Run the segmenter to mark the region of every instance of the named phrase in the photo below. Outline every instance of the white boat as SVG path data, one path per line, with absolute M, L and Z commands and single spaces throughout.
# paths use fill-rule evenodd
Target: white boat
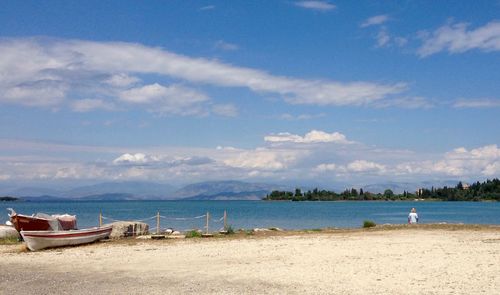
M 94 242 L 109 237 L 112 230 L 112 226 L 105 226 L 101 227 L 97 227 L 79 230 L 57 231 L 22 231 L 20 232 L 27 246 L 31 251 L 35 251 L 47 248 L 56 247 L 84 244 Z

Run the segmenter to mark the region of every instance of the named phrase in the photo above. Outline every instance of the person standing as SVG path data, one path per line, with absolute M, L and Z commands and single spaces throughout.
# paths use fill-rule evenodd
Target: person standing
M 415 208 L 412 208 L 411 211 L 408 216 L 408 223 L 410 224 L 414 224 L 418 223 L 418 220 L 419 218 Z

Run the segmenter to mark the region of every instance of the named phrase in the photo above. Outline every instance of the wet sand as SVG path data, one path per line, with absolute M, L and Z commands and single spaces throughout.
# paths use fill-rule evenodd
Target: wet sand
M 0 294 L 47 294 L 269 294 L 498 294 L 500 287 L 500 227 L 474 229 L 460 227 L 451 229 L 435 228 L 403 228 L 390 230 L 364 230 L 310 233 L 293 233 L 263 236 L 250 236 L 235 238 L 191 239 L 179 240 L 102 242 L 85 246 L 55 249 L 37 252 L 21 251 L 22 245 L 0 245 Z

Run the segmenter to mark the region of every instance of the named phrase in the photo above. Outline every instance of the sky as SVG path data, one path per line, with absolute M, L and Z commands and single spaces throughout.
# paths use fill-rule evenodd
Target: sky
M 229 180 L 305 185 L 312 184 L 328 188 L 336 184 L 363 185 L 378 183 L 459 180 L 471 182 L 500 177 L 500 1 L 301 1 L 285 0 L 263 1 L 6 1 L 0 10 L 0 185 L 21 184 L 77 184 L 110 181 L 144 180 L 180 185 L 202 181 Z

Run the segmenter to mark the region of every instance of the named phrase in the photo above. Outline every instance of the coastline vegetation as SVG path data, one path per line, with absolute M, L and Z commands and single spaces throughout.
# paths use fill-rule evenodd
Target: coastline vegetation
M 298 187 L 295 192 L 285 191 L 274 191 L 267 195 L 263 200 L 270 201 L 393 201 L 404 200 L 402 201 L 417 200 L 458 201 L 500 201 L 500 180 L 497 178 L 480 183 L 479 181 L 469 185 L 460 182 L 454 187 L 430 188 L 422 188 L 414 192 L 405 191 L 400 194 L 395 194 L 392 190 L 387 189 L 382 193 L 376 193 L 366 192 L 360 189 L 351 188 L 339 193 L 333 191 L 316 189 L 303 192 Z
M 368 228 L 375 227 L 376 225 L 376 223 L 370 220 L 365 220 L 363 223 L 363 228 Z
M 200 232 L 197 230 L 192 230 L 185 233 L 185 235 L 186 238 L 201 238 L 202 236 L 201 232 Z
M 4 197 L 0 197 L 0 201 L 15 201 L 19 200 L 18 198 L 9 196 L 2 196 Z

